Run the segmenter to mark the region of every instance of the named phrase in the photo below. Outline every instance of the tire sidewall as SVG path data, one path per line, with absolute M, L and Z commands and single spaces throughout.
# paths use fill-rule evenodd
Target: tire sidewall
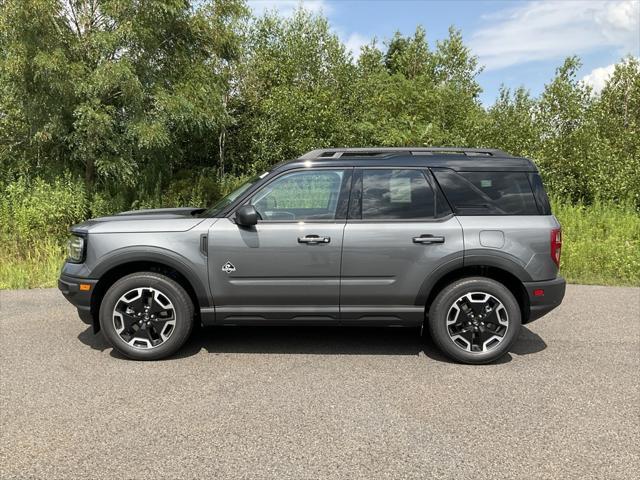
M 189 296 L 179 284 L 171 279 L 162 275 L 150 272 L 132 274 L 124 277 L 115 282 L 109 289 L 102 300 L 99 313 L 99 319 L 102 332 L 109 342 L 117 351 L 130 358 L 140 360 L 155 360 L 169 356 L 176 352 L 184 343 L 191 333 L 193 322 L 193 307 Z M 147 287 L 153 288 L 159 291 L 171 301 L 175 310 L 176 324 L 173 332 L 165 342 L 155 348 L 145 349 L 136 348 L 126 343 L 118 334 L 113 323 L 113 310 L 120 297 L 132 289 Z
M 521 324 L 521 313 L 519 304 L 509 289 L 502 284 L 494 280 L 482 277 L 469 277 L 454 282 L 440 292 L 431 306 L 429 312 L 429 327 L 432 338 L 438 347 L 448 356 L 453 359 L 464 363 L 477 364 L 488 363 L 496 360 L 506 354 L 518 336 Z M 484 292 L 495 296 L 504 306 L 507 311 L 509 324 L 505 337 L 497 347 L 487 352 L 467 352 L 458 347 L 449 336 L 446 321 L 449 309 L 458 298 L 470 292 Z

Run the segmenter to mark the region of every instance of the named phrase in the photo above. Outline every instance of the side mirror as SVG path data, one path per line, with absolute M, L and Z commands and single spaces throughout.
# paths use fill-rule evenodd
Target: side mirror
M 237 210 L 235 214 L 235 220 L 238 225 L 247 227 L 251 226 L 256 225 L 260 216 L 254 206 L 250 205 L 244 205 Z

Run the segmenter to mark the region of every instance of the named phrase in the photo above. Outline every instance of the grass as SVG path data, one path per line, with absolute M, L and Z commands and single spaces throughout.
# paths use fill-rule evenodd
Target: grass
M 57 278 L 64 260 L 64 249 L 54 241 L 47 241 L 34 247 L 20 247 L 15 240 L 0 237 L 0 290 L 7 289 L 42 288 L 56 286 Z
M 610 285 L 625 285 L 640 286 L 640 214 L 631 206 L 597 203 L 589 206 L 568 205 L 554 200 L 553 211 L 563 227 L 563 243 L 561 259 L 561 274 L 571 283 Z
M 627 285 L 640 286 L 640 215 L 633 207 L 598 203 L 590 206 L 568 205 L 554 200 L 553 211 L 563 226 L 563 248 L 561 262 L 561 274 L 571 283 L 610 285 Z M 31 247 L 20 245 L 13 239 L 0 236 L 0 289 L 55 287 L 57 277 L 64 258 L 63 248 L 51 239 Z

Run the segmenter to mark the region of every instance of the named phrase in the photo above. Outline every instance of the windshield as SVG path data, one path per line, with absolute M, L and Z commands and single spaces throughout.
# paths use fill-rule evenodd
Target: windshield
M 243 193 L 247 190 L 258 181 L 266 175 L 266 172 L 265 174 L 258 176 L 253 177 L 243 184 L 238 188 L 225 196 L 219 200 L 211 207 L 201 214 L 204 217 L 215 217 L 223 211 L 225 207 L 226 207 L 234 201 Z

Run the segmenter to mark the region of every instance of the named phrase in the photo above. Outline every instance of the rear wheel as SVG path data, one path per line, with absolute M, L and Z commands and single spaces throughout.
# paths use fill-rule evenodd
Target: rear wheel
M 194 309 L 190 298 L 182 286 L 173 280 L 163 275 L 151 272 L 139 272 L 124 277 L 114 283 L 103 298 L 100 309 L 100 326 L 106 337 L 115 349 L 130 358 L 142 360 L 153 360 L 163 358 L 173 354 L 185 343 L 192 330 Z
M 437 296 L 429 310 L 429 326 L 432 337 L 437 346 L 450 358 L 464 363 L 479 364 L 492 362 L 506 353 L 517 338 L 521 323 L 521 313 L 518 303 L 509 289 L 497 281 L 482 277 L 472 277 L 459 280 L 447 286 Z

